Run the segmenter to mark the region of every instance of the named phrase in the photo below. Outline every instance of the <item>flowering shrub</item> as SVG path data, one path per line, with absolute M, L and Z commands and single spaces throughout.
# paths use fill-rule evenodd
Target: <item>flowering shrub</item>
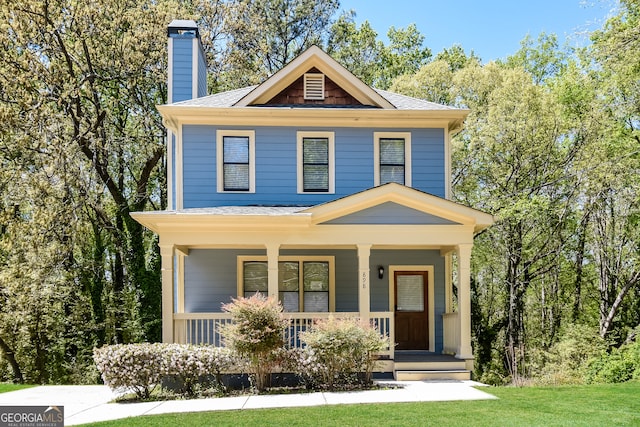
M 308 330 L 300 333 L 300 340 L 307 346 L 302 350 L 297 352 L 298 367 L 296 371 L 301 377 L 312 384 L 319 385 L 332 389 L 337 385 L 346 385 L 354 383 L 371 383 L 373 370 L 377 361 L 377 353 L 388 347 L 388 338 L 382 337 L 378 331 L 369 324 L 364 324 L 352 319 L 330 319 L 318 321 Z
M 160 383 L 162 377 L 161 366 L 161 354 L 157 349 L 155 344 L 132 344 L 128 345 L 118 344 L 94 349 L 93 358 L 105 384 L 114 390 L 132 390 L 140 398 L 148 398 L 153 389 Z
M 246 361 L 249 372 L 253 375 L 254 385 L 258 391 L 262 391 L 268 386 L 271 373 L 281 364 L 284 346 L 283 336 L 284 330 L 289 322 L 281 316 L 283 309 L 281 304 L 273 298 L 267 298 L 257 292 L 253 297 L 233 299 L 231 303 L 222 306 L 223 311 L 230 313 L 233 319 L 233 323 L 226 325 L 222 331 L 225 340 L 225 344 Z
M 157 348 L 162 354 L 162 362 L 161 371 L 163 375 L 176 379 L 181 388 L 180 393 L 191 397 L 196 394 L 196 388 L 204 386 L 205 388 L 212 387 L 224 390 L 224 385 L 222 379 L 222 372 L 231 368 L 237 363 L 230 349 L 216 347 L 173 344 L 157 344 Z
M 201 346 L 155 343 L 157 344 L 133 344 L 105 346 L 101 348 L 94 349 L 94 360 L 105 384 L 115 390 L 132 390 L 140 398 L 148 398 L 156 386 L 160 385 L 163 378 L 168 377 L 175 379 L 181 386 L 181 393 L 191 396 L 195 395 L 195 387 L 203 379 L 207 380 L 210 386 L 224 388 L 221 377 L 222 372 L 238 365 L 230 349 L 207 346 Z

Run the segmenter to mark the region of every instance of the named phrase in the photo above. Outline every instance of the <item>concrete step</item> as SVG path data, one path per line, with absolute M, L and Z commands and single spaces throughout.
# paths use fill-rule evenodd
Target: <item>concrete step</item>
M 412 381 L 435 380 L 470 380 L 471 374 L 469 370 L 461 369 L 455 369 L 453 370 L 394 370 L 394 377 L 396 381 Z
M 395 370 L 406 371 L 426 371 L 449 370 L 466 370 L 466 365 L 465 360 L 452 360 L 450 361 L 439 361 L 435 362 L 431 361 L 408 361 L 404 362 L 396 361 L 394 365 Z

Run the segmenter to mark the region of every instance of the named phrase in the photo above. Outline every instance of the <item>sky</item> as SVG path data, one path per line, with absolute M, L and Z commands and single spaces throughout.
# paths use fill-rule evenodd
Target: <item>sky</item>
M 519 49 L 521 40 L 528 34 L 535 40 L 541 32 L 556 33 L 560 46 L 585 46 L 588 42 L 588 32 L 601 28 L 613 9 L 618 4 L 616 0 L 398 0 L 341 0 L 341 9 L 346 10 L 355 9 L 357 26 L 367 20 L 378 34 L 379 39 L 387 43 L 386 34 L 390 26 L 405 28 L 413 22 L 425 37 L 425 46 L 431 49 L 434 56 L 444 48 L 448 48 L 455 44 L 461 45 L 467 54 L 472 50 L 485 63 L 512 55 Z

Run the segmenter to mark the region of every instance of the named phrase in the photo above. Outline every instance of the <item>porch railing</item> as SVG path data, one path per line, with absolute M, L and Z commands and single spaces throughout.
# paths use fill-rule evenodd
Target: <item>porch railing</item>
M 207 344 L 217 346 L 224 346 L 222 332 L 222 328 L 233 321 L 228 313 L 174 313 L 174 342 L 185 344 Z M 333 312 L 331 313 L 285 313 L 285 317 L 290 320 L 290 326 L 285 330 L 283 339 L 289 348 L 298 348 L 302 346 L 298 334 L 310 327 L 314 321 L 331 317 L 338 319 L 359 319 L 359 312 Z M 379 333 L 383 336 L 389 337 L 390 346 L 379 354 L 393 358 L 394 336 L 393 312 L 372 312 L 369 317 L 372 325 L 378 329 Z
M 451 313 L 445 313 L 441 316 L 443 316 L 444 336 L 444 345 L 443 352 L 447 354 L 455 354 L 457 353 L 460 340 L 460 322 L 459 313 L 455 312 Z

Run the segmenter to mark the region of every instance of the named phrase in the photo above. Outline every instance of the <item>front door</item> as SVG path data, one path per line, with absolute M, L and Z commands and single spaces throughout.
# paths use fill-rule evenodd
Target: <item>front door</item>
M 428 350 L 428 303 L 427 298 L 428 276 L 426 271 L 396 271 L 394 275 L 395 317 L 395 339 L 397 343 L 396 350 Z

